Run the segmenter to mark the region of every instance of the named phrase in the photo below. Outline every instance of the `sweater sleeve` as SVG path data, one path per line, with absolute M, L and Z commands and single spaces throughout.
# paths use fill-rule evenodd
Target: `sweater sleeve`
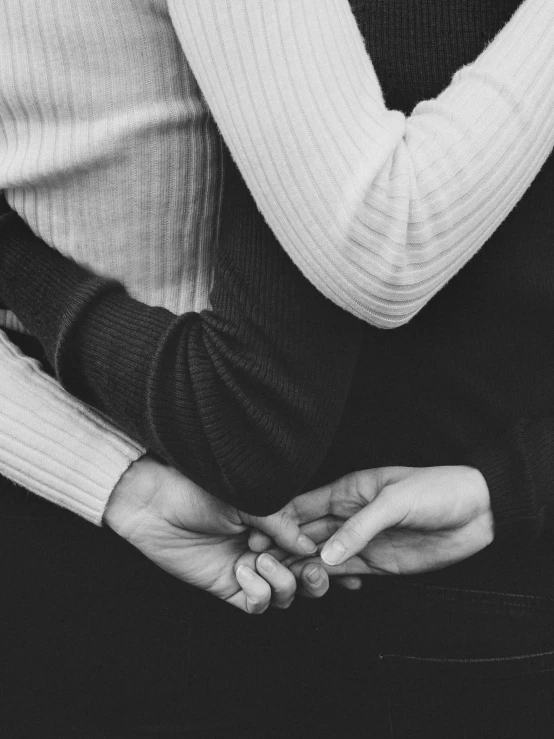
M 378 81 L 347 0 L 169 0 L 169 6 L 181 43 L 218 125 L 263 214 L 285 250 L 309 280 L 329 298 L 364 321 L 387 329 L 406 323 L 476 253 L 515 206 L 551 152 L 554 142 L 554 2 L 550 0 L 525 0 L 511 20 L 475 62 L 457 72 L 448 88 L 438 98 L 420 103 L 410 116 L 386 108 Z
M 61 382 L 70 391 L 105 412 L 131 436 L 215 494 L 248 511 L 264 515 L 274 511 L 304 489 L 331 444 L 348 392 L 360 342 L 361 324 L 330 302 L 305 280 L 273 238 L 260 215 L 251 206 L 248 190 L 235 170 L 236 182 L 227 180 L 232 201 L 226 209 L 231 219 L 223 224 L 211 299 L 213 310 L 176 316 L 164 309 L 149 307 L 130 298 L 120 284 L 95 277 L 39 240 L 14 212 L 3 219 L 0 258 L 0 296 L 30 331 L 40 339 Z M 233 221 L 233 215 L 241 210 L 241 198 L 254 218 L 248 230 Z
M 38 362 L 23 355 L 8 339 L 5 333 L 0 330 L 0 473 L 29 491 L 73 512 L 99 526 L 110 495 L 119 479 L 131 463 L 144 453 L 143 449 L 82 403 L 63 390 L 56 381 L 44 372 Z
M 482 472 L 488 484 L 495 523 L 497 540 L 503 540 L 513 545 L 514 541 L 522 542 L 534 540 L 543 532 L 548 519 L 547 510 L 554 502 L 554 418 L 546 418 L 539 420 L 522 420 L 516 424 L 502 437 L 484 444 L 470 453 L 465 461 Z
M 145 453 L 142 448 L 81 402 L 64 391 L 55 380 L 45 373 L 38 362 L 27 357 L 14 346 L 5 333 L 0 330 L 0 473 L 27 490 L 100 526 L 110 494 L 129 465 Z M 0 218 L 10 211 L 5 200 L 0 196 Z

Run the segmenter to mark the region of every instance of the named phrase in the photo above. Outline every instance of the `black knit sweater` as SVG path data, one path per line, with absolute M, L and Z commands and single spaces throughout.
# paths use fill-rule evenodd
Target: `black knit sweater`
M 361 336 L 361 324 L 339 311 L 303 278 L 273 238 L 268 238 L 264 221 L 251 204 L 249 191 L 231 161 L 226 162 L 225 197 L 211 300 L 212 310 L 176 316 L 164 309 L 149 307 L 129 297 L 119 283 L 95 277 L 38 240 L 13 212 L 0 219 L 2 247 L 0 258 L 1 297 L 26 326 L 43 344 L 49 361 L 63 385 L 74 394 L 108 414 L 124 431 L 214 494 L 250 512 L 264 515 L 276 510 L 304 488 L 321 463 L 335 433 L 347 397 Z
M 554 500 L 554 254 L 554 159 L 552 155 L 526 195 L 482 250 L 410 324 L 390 333 L 364 327 L 364 342 L 345 414 L 331 451 L 314 482 L 318 483 L 359 468 L 401 464 L 419 466 L 468 463 L 482 470 L 488 482 L 495 518 L 497 540 L 510 543 L 535 538 L 543 531 L 549 504 Z M 520 4 L 519 0 L 453 0 L 441 3 L 377 3 L 378 8 L 363 0 L 353 3 L 389 105 L 408 113 L 420 100 L 435 97 L 448 83 L 455 70 L 475 58 Z
M 3 221 L 1 233 L 0 295 L 43 343 L 61 381 L 72 391 L 106 411 L 126 430 L 216 493 L 258 512 L 269 512 L 304 486 L 323 458 L 334 433 L 335 441 L 311 484 L 323 482 L 353 469 L 391 464 L 426 465 L 470 463 L 482 469 L 489 483 L 499 538 L 534 537 L 541 532 L 554 485 L 554 310 L 554 215 L 553 204 L 554 166 L 551 158 L 517 208 L 481 252 L 409 325 L 390 333 L 362 325 L 318 296 L 282 253 L 258 213 L 235 167 L 228 166 L 223 220 L 212 312 L 175 317 L 132 301 L 119 286 L 92 277 L 33 238 L 14 214 Z M 409 112 L 418 101 L 438 95 L 456 69 L 475 58 L 516 9 L 519 0 L 456 0 L 415 3 L 411 0 L 353 1 L 352 5 L 371 52 L 389 106 Z M 353 372 L 355 379 L 344 407 Z

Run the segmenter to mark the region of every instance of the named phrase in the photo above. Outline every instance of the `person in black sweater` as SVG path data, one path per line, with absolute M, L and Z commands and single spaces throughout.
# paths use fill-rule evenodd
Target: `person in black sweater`
M 337 654 L 349 654 L 348 675 L 357 674 L 361 696 L 373 656 L 380 655 L 379 668 L 372 666 L 373 685 L 386 684 L 390 730 L 401 736 L 550 736 L 554 655 L 552 616 L 554 562 L 550 519 L 553 473 L 553 423 L 550 417 L 554 386 L 550 353 L 552 282 L 549 278 L 554 215 L 552 207 L 553 163 L 551 158 L 520 205 L 476 259 L 408 326 L 388 334 L 365 326 L 363 344 L 346 408 L 332 448 L 310 484 L 324 484 L 353 470 L 399 464 L 422 467 L 469 465 L 481 471 L 490 492 L 495 524 L 495 543 L 481 554 L 439 573 L 370 583 L 355 606 L 334 601 L 320 615 L 321 644 L 333 643 Z M 357 17 L 371 44 L 375 65 L 388 69 L 382 77 L 390 105 L 408 111 L 419 98 L 441 90 L 453 70 L 469 59 L 502 17 L 503 9 L 493 5 L 484 10 L 479 3 L 463 3 L 452 10 L 458 22 L 478 18 L 473 39 L 446 60 L 430 28 L 417 28 L 413 38 L 427 40 L 427 73 L 414 80 L 405 74 L 402 58 L 391 58 L 368 5 L 355 5 Z M 84 377 L 90 364 L 82 360 L 98 353 L 106 314 L 96 305 L 69 325 L 49 327 L 44 339 L 62 377 L 76 370 Z M 250 227 L 260 217 L 239 184 L 233 215 L 239 225 L 226 231 L 230 252 L 239 246 L 245 233 L 271 245 L 274 241 L 268 231 Z M 40 275 L 47 255 L 23 248 L 27 238 L 12 231 L 5 259 L 15 258 L 12 274 Z M 337 619 L 348 622 L 347 634 L 337 634 Z M 12 291 L 6 301 L 20 311 Z M 378 728 L 380 713 L 376 710 L 372 725 Z M 68 274 L 87 280 L 68 266 Z M 50 296 L 57 312 L 59 296 Z
M 261 215 L 246 223 L 239 215 L 250 206 L 250 196 L 230 159 L 226 166 L 225 198 L 210 310 L 176 316 L 163 308 L 151 308 L 130 298 L 119 283 L 94 276 L 52 250 L 43 253 L 44 244 L 12 213 L 3 217 L 3 232 L 6 243 L 0 258 L 4 302 L 18 311 L 20 320 L 44 345 L 48 359 L 65 388 L 111 416 L 127 433 L 215 495 L 256 515 L 272 514 L 305 486 L 320 464 L 330 444 L 345 403 L 361 337 L 360 322 L 342 313 L 305 280 L 274 240 L 262 250 L 257 247 L 266 230 Z M 33 268 L 32 254 L 44 256 L 41 276 Z M 26 300 L 33 291 L 42 309 Z M 80 342 L 80 350 L 74 352 L 73 341 Z M 20 259 L 19 249 L 30 262 Z

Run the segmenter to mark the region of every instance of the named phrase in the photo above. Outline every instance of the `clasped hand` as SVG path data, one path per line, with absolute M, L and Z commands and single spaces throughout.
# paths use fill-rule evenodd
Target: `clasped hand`
M 287 609 L 297 593 L 320 598 L 329 587 L 329 574 L 349 588 L 359 588 L 362 574 L 409 574 L 439 569 L 474 555 L 493 541 L 494 531 L 488 488 L 480 471 L 467 467 L 404 468 L 394 467 L 356 472 L 312 492 L 297 497 L 278 512 L 265 518 L 248 515 L 214 498 L 174 470 L 146 457 L 130 466 L 111 497 L 103 520 L 114 530 L 167 572 L 190 584 L 200 588 L 249 613 L 262 613 L 270 604 Z
M 444 568 L 474 555 L 494 541 L 494 527 L 488 488 L 485 479 L 478 470 L 463 465 L 422 468 L 391 467 L 355 472 L 317 490 L 297 497 L 285 509 L 290 517 L 301 525 L 301 531 L 320 546 L 320 556 L 327 571 L 334 576 L 387 575 L 410 575 Z M 250 546 L 255 551 L 273 550 L 269 535 L 255 530 L 250 537 Z M 311 560 L 290 558 L 282 560 L 296 573 Z

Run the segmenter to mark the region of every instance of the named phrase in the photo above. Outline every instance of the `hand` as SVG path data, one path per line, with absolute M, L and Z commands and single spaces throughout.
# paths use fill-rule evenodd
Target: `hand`
M 304 532 L 316 542 L 325 542 L 320 555 L 331 574 L 351 576 L 365 574 L 415 574 L 443 568 L 472 556 L 490 544 L 495 536 L 487 482 L 478 470 L 464 466 L 448 467 L 412 468 L 390 467 L 353 473 L 327 486 L 298 497 L 292 502 Z M 268 537 L 254 532 L 249 543 L 255 551 L 267 549 Z
M 317 551 L 315 546 L 301 534 L 296 524 L 282 513 L 262 518 L 247 515 L 213 497 L 179 473 L 146 456 L 131 465 L 111 495 L 104 517 L 106 524 L 163 569 L 184 581 L 209 592 L 248 613 L 263 613 L 272 601 L 277 608 L 287 608 L 294 598 L 297 584 L 290 570 L 268 554 L 258 557 L 249 550 L 247 543 L 249 526 L 255 525 L 279 542 L 280 546 L 298 554 Z M 322 567 L 315 566 L 320 579 L 315 586 L 310 579 L 314 567 L 310 565 L 298 572 L 303 590 L 312 597 L 322 596 L 328 587 L 328 578 Z

